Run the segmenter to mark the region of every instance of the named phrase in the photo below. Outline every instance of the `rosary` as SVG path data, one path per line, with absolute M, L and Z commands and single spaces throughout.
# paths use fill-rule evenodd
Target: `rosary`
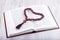
M 25 22 L 26 24 L 26 21 L 36 21 L 40 20 L 44 18 L 44 15 L 41 13 L 34 12 L 31 8 L 25 8 L 24 11 L 25 20 L 24 19 L 22 23 L 17 25 L 16 28 L 17 29 L 19 29 Z M 28 18 L 27 14 L 26 16 L 26 11 L 29 10 L 33 13 L 33 14 L 41 16 L 41 18 L 38 18 L 34 19 Z

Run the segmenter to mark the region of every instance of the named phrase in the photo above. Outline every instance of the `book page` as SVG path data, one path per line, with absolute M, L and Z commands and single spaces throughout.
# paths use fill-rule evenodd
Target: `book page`
M 35 24 L 33 25 L 35 25 L 33 29 L 36 31 L 45 30 L 49 29 L 58 28 L 57 24 L 56 24 L 55 20 L 52 15 L 48 7 L 49 6 L 41 6 L 43 7 L 38 7 L 32 8 L 35 10 L 33 11 L 41 12 L 44 16 L 45 17 L 41 20 L 32 22 Z M 36 8 L 37 8 L 37 9 L 36 10 Z M 38 8 L 39 8 L 39 9 L 38 10 Z
M 17 9 L 5 12 L 5 16 L 7 28 L 8 36 L 11 36 L 20 34 L 28 32 L 32 32 L 33 30 L 32 29 L 34 26 L 32 22 L 28 21 L 24 24 L 22 26 L 20 29 L 16 29 L 16 27 L 17 25 L 22 23 L 23 21 L 24 20 L 25 20 L 24 12 L 22 11 L 24 11 L 23 8 L 19 8 L 21 9 Z

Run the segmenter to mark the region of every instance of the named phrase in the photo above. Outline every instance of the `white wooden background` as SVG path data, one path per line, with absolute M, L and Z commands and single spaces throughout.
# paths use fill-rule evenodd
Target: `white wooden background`
M 53 30 L 41 32 L 33 34 L 24 35 L 16 37 L 10 38 L 6 38 L 5 30 L 3 18 L 3 14 L 2 16 L 3 12 L 4 12 L 8 10 L 13 9 L 19 7 L 25 6 L 36 5 L 45 4 L 49 6 L 57 21 L 57 22 L 59 25 L 60 27 L 60 0 L 0 0 L 0 40 L 60 40 L 60 29 Z

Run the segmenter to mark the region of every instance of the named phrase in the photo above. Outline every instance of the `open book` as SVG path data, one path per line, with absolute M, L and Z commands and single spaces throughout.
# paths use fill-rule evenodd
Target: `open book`
M 55 19 L 54 18 L 54 17 L 51 12 L 49 8 L 45 5 L 39 5 L 41 6 L 36 5 L 34 6 L 22 7 L 10 10 L 5 12 L 4 15 L 4 20 L 5 24 L 6 32 L 7 37 L 11 37 L 22 34 L 31 32 L 36 31 L 34 32 L 46 30 L 54 29 L 58 28 L 58 24 L 57 24 Z M 44 16 L 41 20 L 33 21 L 35 20 L 27 21 L 18 29 L 16 29 L 16 25 L 17 26 L 23 22 L 24 19 L 25 21 L 26 16 L 25 18 L 24 11 L 26 8 L 30 8 L 35 12 L 43 14 Z M 28 18 L 33 19 L 41 18 L 41 16 L 33 14 L 34 13 L 30 10 L 26 10 L 26 14 Z

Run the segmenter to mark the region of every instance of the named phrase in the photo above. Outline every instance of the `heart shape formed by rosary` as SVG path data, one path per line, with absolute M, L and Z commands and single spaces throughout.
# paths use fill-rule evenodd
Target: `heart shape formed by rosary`
M 18 29 L 25 23 L 27 22 L 25 21 L 38 21 L 44 18 L 44 15 L 41 13 L 34 12 L 31 8 L 25 8 L 24 11 L 25 20 L 22 20 L 24 21 L 20 24 L 16 26 L 16 29 Z M 31 11 L 33 14 L 38 15 L 41 17 L 39 18 L 34 18 L 36 19 L 30 18 L 29 19 L 26 13 L 27 10 Z

